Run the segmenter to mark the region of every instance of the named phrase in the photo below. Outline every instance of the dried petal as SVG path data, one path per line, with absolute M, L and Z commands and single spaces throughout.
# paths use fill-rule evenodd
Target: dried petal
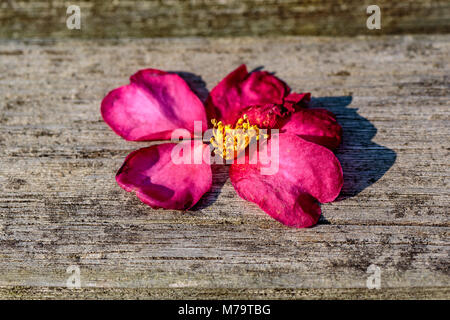
M 192 164 L 176 164 L 172 158 L 172 150 L 178 144 L 167 143 L 139 149 L 129 154 L 116 176 L 116 180 L 119 185 L 128 192 L 135 191 L 140 200 L 154 208 L 177 209 L 186 209 L 190 208 L 197 203 L 202 196 L 211 188 L 212 180 L 212 175 L 211 168 L 207 163 L 195 164 L 193 159 L 195 150 L 191 152 Z M 209 146 L 199 143 L 195 148 L 202 148 L 201 152 Z M 188 147 L 190 143 L 194 149 L 194 147 L 194 143 L 187 141 L 180 143 Z
M 249 164 L 256 160 L 256 152 L 246 157 L 246 164 L 233 164 L 230 168 L 230 179 L 238 194 L 244 199 L 256 203 L 267 213 L 275 219 L 286 225 L 299 228 L 312 226 L 317 223 L 321 213 L 320 208 L 315 199 L 321 202 L 329 202 L 334 200 L 340 192 L 343 182 L 343 175 L 339 161 L 330 150 L 291 134 L 282 133 L 272 136 L 268 143 L 263 145 L 259 151 L 260 160 L 255 164 Z M 267 150 L 271 150 L 271 143 L 279 143 L 279 154 L 269 154 L 270 163 L 264 165 L 261 160 L 261 154 L 266 154 Z M 278 171 L 271 175 L 263 175 L 261 170 L 273 166 L 274 161 L 278 161 L 279 165 Z
M 169 73 L 154 69 L 146 69 L 138 72 L 130 78 L 130 84 L 111 91 L 103 100 L 101 106 L 101 111 L 104 121 L 119 135 L 128 140 L 134 141 L 170 139 L 172 131 L 179 128 L 184 128 L 190 132 L 194 132 L 194 121 L 202 121 L 202 128 L 204 132 L 207 128 L 206 114 L 203 104 L 191 90 L 184 80 L 176 74 Z
M 336 149 L 340 145 L 342 138 L 342 127 L 337 122 L 334 114 L 324 109 L 301 109 L 292 115 L 282 127 L 281 131 L 283 132 L 296 134 L 306 140 L 326 147 L 332 150 Z
M 256 71 L 249 73 L 245 65 L 242 65 L 228 75 L 211 91 L 206 103 L 208 117 L 220 120 L 225 124 L 234 124 L 242 114 L 242 110 L 253 105 L 281 104 L 284 98 L 290 91 L 289 87 L 281 80 L 269 73 L 264 71 Z

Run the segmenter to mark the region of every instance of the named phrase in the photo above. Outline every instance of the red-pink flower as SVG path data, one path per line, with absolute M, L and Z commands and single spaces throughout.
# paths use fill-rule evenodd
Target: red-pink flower
M 342 168 L 332 151 L 341 143 L 342 130 L 333 114 L 323 109 L 306 109 L 311 94 L 290 93 L 290 87 L 269 72 L 257 71 L 249 73 L 243 64 L 227 76 L 211 92 L 204 105 L 183 79 L 176 74 L 153 69 L 142 70 L 130 77 L 130 84 L 111 91 L 102 101 L 101 112 L 104 120 L 115 132 L 127 140 L 133 141 L 170 139 L 173 131 L 182 128 L 193 134 L 195 121 L 202 121 L 202 131 L 207 131 L 209 120 L 215 119 L 225 126 L 241 123 L 244 115 L 248 122 L 257 129 L 279 129 L 280 133 L 272 136 L 254 152 L 242 152 L 239 156 L 246 159 L 230 165 L 230 175 L 231 183 L 242 198 L 255 203 L 276 220 L 293 227 L 308 227 L 317 223 L 321 213 L 318 201 L 323 203 L 332 201 L 339 195 L 343 182 Z M 176 143 L 165 143 L 137 150 L 128 155 L 116 176 L 117 183 L 127 191 L 134 191 L 140 200 L 154 208 L 179 209 L 190 209 L 212 186 L 211 166 L 206 162 L 186 164 L 175 164 L 170 157 Z M 278 143 L 279 151 L 276 156 L 279 166 L 278 171 L 270 176 L 262 174 L 261 169 L 270 165 L 259 160 L 259 155 L 271 148 L 272 143 Z M 201 152 L 209 151 L 209 145 L 183 140 L 182 144 L 189 145 Z

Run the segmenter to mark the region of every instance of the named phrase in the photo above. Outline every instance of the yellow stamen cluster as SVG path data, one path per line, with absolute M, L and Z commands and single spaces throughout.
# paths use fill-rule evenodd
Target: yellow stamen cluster
M 210 121 L 214 125 L 213 132 L 213 136 L 210 141 L 215 148 L 215 153 L 218 152 L 223 159 L 228 160 L 233 159 L 249 145 L 253 138 L 259 141 L 259 128 L 255 125 L 251 125 L 246 114 L 235 123 L 234 129 L 231 125 L 224 125 L 221 121 L 217 122 L 215 118 Z

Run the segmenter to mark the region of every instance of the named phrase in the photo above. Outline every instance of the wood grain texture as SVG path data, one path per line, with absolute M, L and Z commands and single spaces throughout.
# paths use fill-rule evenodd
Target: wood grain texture
M 450 33 L 450 2 L 446 0 L 403 0 L 399 1 L 383 0 L 296 0 L 168 0 L 132 1 L 128 0 L 112 1 L 97 0 L 68 2 L 63 0 L 4 0 L 0 5 L 0 37 L 13 39 L 30 38 L 89 38 L 158 37 L 211 36 L 311 35 L 368 35 L 426 33 Z M 367 15 L 366 8 L 375 3 L 381 8 L 381 30 L 369 30 L 366 26 Z M 67 8 L 71 4 L 79 5 L 81 12 L 81 30 L 70 30 L 66 28 Z
M 0 41 L 0 297 L 17 298 L 295 298 L 450 298 L 449 250 L 450 102 L 449 59 L 450 35 L 339 38 L 301 37 L 272 38 L 123 40 L 9 41 Z M 179 72 L 205 95 L 223 76 L 242 63 L 273 71 L 298 91 L 311 91 L 314 97 L 313 107 L 324 107 L 334 112 L 344 129 L 344 142 L 337 152 L 344 170 L 345 182 L 343 191 L 337 202 L 322 205 L 323 217 L 319 225 L 309 229 L 289 229 L 271 219 L 254 205 L 238 198 L 227 177 L 227 167 L 214 167 L 214 187 L 193 210 L 186 212 L 153 210 L 116 185 L 114 176 L 128 153 L 149 143 L 126 142 L 112 132 L 102 120 L 99 111 L 100 101 L 109 90 L 128 83 L 128 77 L 139 69 L 150 67 Z M 71 265 L 80 266 L 82 290 L 66 290 L 66 268 Z M 366 290 L 367 269 L 373 263 L 382 269 L 380 290 Z

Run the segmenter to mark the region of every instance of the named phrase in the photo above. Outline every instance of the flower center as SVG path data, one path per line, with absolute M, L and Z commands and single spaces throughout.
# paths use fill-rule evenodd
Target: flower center
M 233 159 L 249 145 L 253 138 L 259 141 L 259 128 L 255 125 L 251 125 L 245 113 L 242 118 L 238 119 L 233 129 L 232 125 L 223 125 L 221 121 L 217 122 L 215 118 L 210 121 L 214 125 L 213 132 L 213 136 L 210 141 L 215 148 L 215 153 L 219 153 L 222 158 L 226 160 Z

